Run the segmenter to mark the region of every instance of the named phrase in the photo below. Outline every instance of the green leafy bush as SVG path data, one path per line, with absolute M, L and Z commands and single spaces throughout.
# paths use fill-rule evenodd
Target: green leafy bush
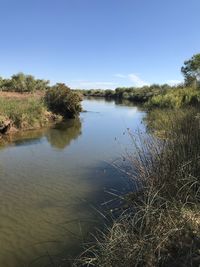
M 82 99 L 81 98 L 80 94 L 74 92 L 68 87 L 64 84 L 58 83 L 56 85 L 47 90 L 46 94 L 45 95 L 45 102 L 46 102 L 49 109 L 53 112 L 57 114 L 61 115 L 66 118 L 72 118 L 77 116 L 82 109 L 80 104 Z
M 179 89 L 169 90 L 164 93 L 165 94 L 160 94 L 156 96 L 154 96 L 150 99 L 149 100 L 147 104 L 147 107 L 152 108 L 156 107 L 163 108 L 178 108 L 183 107 L 189 105 L 198 105 L 200 102 L 200 92 L 198 89 L 190 88 L 183 88 L 181 89 L 177 88 Z

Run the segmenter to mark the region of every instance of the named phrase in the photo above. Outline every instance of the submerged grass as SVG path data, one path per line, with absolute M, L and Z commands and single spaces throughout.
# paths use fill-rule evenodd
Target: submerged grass
M 140 142 L 130 132 L 130 136 L 136 149 L 136 153 L 127 153 L 126 160 L 126 166 L 129 165 L 132 171 L 127 172 L 128 177 L 134 182 L 137 181 L 139 192 L 130 192 L 127 203 L 128 207 L 117 219 L 113 221 L 112 226 L 108 227 L 96 240 L 92 246 L 87 249 L 75 263 L 76 266 L 122 267 L 123 266 L 173 266 L 199 266 L 200 262 L 200 152 L 200 120 L 199 111 L 194 108 L 184 110 L 169 110 L 168 112 L 159 110 L 149 113 L 147 120 L 149 124 L 149 129 L 154 130 L 157 135 L 156 139 L 149 135 L 146 139 L 140 138 Z M 164 130 L 161 140 L 159 133 Z M 157 115 L 157 122 L 154 121 Z

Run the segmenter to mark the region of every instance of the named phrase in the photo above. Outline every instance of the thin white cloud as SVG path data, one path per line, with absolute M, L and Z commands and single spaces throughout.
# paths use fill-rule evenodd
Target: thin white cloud
M 133 86 L 137 87 L 141 87 L 145 85 L 149 85 L 150 84 L 140 78 L 137 74 L 133 73 L 127 74 L 118 73 L 113 75 L 114 77 L 122 79 L 121 81 L 117 80 L 118 81 L 98 81 L 78 80 L 74 80 L 69 83 L 69 86 L 73 88 L 92 89 L 115 89 L 116 87 L 125 86 L 129 87 Z
M 135 86 L 140 87 L 147 85 L 149 85 L 149 83 L 143 80 L 136 74 L 132 73 L 133 74 L 128 74 L 128 78 L 129 78 L 131 82 L 133 82 Z
M 133 83 L 133 85 L 137 87 L 141 87 L 145 85 L 149 85 L 149 83 L 143 80 L 139 77 L 140 76 L 134 73 L 126 74 L 126 75 L 119 73 L 116 74 L 114 74 L 115 77 L 120 78 L 127 79 L 128 82 L 131 83 L 129 82 Z
M 115 76 L 113 77 L 122 78 L 126 78 L 128 76 L 123 74 L 118 73 L 113 75 Z
M 116 78 L 120 78 L 123 80 L 119 81 L 120 80 L 113 82 L 115 81 L 98 81 L 78 80 L 74 80 L 68 83 L 68 84 L 71 88 L 90 89 L 114 89 L 117 87 L 123 86 L 128 87 L 134 86 L 137 87 L 141 87 L 146 85 L 150 85 L 150 83 L 145 81 L 142 79 L 141 79 L 139 75 L 134 73 L 126 74 L 117 73 L 117 74 L 112 75 L 116 77 Z M 162 84 L 166 83 L 172 86 L 178 85 L 179 84 L 184 82 L 180 80 L 167 80 L 167 81 L 162 83 Z

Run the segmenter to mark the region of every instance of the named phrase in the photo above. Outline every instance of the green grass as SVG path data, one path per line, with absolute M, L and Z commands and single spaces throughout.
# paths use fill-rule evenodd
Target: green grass
M 14 127 L 23 129 L 27 128 L 44 126 L 48 122 L 47 115 L 47 109 L 44 103 L 39 99 L 30 98 L 26 99 L 20 99 L 10 98 L 0 97 L 0 112 L 1 120 L 11 120 Z

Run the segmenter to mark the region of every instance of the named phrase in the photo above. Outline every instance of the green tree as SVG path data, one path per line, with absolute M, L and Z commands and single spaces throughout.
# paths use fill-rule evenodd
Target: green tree
M 36 90 L 43 91 L 49 88 L 49 80 L 47 80 L 37 79 L 36 82 Z
M 26 78 L 24 74 L 23 73 L 20 73 L 16 74 L 11 77 L 10 84 L 9 83 L 11 91 L 22 92 L 23 92 L 27 91 L 26 80 Z
M 31 75 L 26 75 L 23 73 L 19 73 L 12 76 L 11 79 L 4 79 L 3 82 L 2 86 L 0 81 L 0 86 L 4 91 L 8 91 L 21 92 L 21 93 L 26 92 L 33 92 L 37 90 L 46 90 L 49 86 L 49 81 L 47 80 L 35 79 L 35 77 Z
M 31 75 L 27 75 L 26 77 L 25 75 L 25 83 L 26 91 L 30 92 L 34 92 L 37 88 L 35 87 L 37 86 L 35 78 Z
M 199 86 L 200 82 L 200 54 L 194 54 L 191 59 L 187 60 L 184 62 L 184 66 L 181 68 L 181 72 L 182 72 L 185 78 L 185 83 L 190 86 L 192 85 L 196 87 Z

